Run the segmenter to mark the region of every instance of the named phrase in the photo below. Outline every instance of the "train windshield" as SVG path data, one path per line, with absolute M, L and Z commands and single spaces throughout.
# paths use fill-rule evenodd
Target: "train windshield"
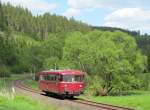
M 63 81 L 66 82 L 82 82 L 84 77 L 83 75 L 63 75 Z

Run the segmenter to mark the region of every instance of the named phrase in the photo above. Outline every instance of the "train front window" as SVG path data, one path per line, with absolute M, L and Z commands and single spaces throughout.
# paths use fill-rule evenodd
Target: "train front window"
M 83 80 L 83 76 L 79 75 L 63 75 L 63 81 L 66 82 L 82 82 Z

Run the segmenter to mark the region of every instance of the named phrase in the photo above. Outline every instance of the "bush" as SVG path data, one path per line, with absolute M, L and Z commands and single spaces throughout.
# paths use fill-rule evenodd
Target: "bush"
M 150 79 L 149 81 L 150 77 L 150 73 L 142 73 L 144 74 L 137 76 L 140 78 L 141 82 L 141 88 L 139 89 L 144 90 L 150 90 Z
M 9 77 L 10 75 L 9 69 L 5 66 L 1 66 L 0 69 L 0 77 Z
M 102 91 L 101 80 L 98 76 L 88 76 L 87 74 L 85 82 L 86 83 L 85 94 L 90 96 L 94 95 L 95 96 L 100 94 L 98 93 L 102 93 L 103 89 Z

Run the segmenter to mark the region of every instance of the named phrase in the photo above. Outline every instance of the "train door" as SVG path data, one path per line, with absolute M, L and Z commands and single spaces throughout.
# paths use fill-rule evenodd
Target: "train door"
M 47 89 L 46 76 L 47 75 L 42 75 L 41 73 L 39 83 L 39 88 L 42 90 L 46 91 Z
M 47 82 L 48 86 L 48 90 L 51 92 L 57 93 L 57 86 L 58 84 L 57 79 L 57 75 L 53 74 L 49 74 L 48 77 L 48 84 Z

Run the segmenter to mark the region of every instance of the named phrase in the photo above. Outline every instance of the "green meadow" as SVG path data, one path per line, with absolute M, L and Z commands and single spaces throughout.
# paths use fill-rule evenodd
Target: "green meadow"
M 133 94 L 122 96 L 89 96 L 91 97 L 84 96 L 80 96 L 81 98 L 91 100 L 91 101 L 103 103 L 116 105 L 121 106 L 132 108 L 135 108 L 137 110 L 150 110 L 150 91 L 135 91 L 133 92 L 131 93 Z
M 55 110 L 55 109 L 54 107 L 42 105 L 42 104 L 35 101 L 34 101 L 28 97 L 23 96 L 19 95 L 14 96 L 13 98 L 0 96 L 0 110 Z
M 0 110 L 55 110 L 56 108 L 54 106 L 44 105 L 36 101 L 34 101 L 30 98 L 26 96 L 25 96 L 15 93 L 14 94 L 11 88 L 11 86 L 13 82 L 14 81 L 23 77 L 25 76 L 21 75 L 12 75 L 11 77 L 5 78 L 0 78 Z M 30 84 L 32 83 L 29 80 Z M 33 82 L 36 82 L 34 81 L 30 80 Z M 32 84 L 33 86 L 33 83 Z

